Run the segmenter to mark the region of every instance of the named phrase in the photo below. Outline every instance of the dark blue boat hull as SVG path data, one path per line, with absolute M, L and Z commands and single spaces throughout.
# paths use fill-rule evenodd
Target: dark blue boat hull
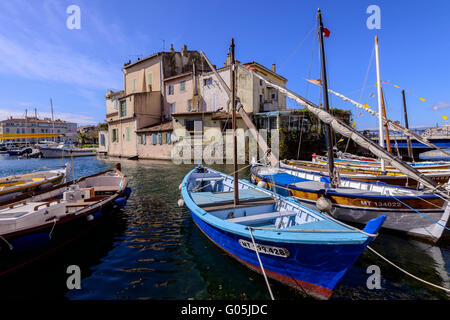
M 266 274 L 270 277 L 319 299 L 329 299 L 336 285 L 345 273 L 355 262 L 364 250 L 369 241 L 365 243 L 351 245 L 347 244 L 335 245 L 320 244 L 316 245 L 273 242 L 257 241 L 257 245 L 271 246 L 285 249 L 290 253 L 286 258 L 274 255 L 259 253 Z M 241 245 L 239 240 L 244 240 L 251 243 L 250 233 L 247 238 L 220 229 L 208 224 L 191 211 L 192 218 L 201 231 L 214 243 L 230 255 L 251 269 L 260 272 L 260 268 L 256 252 Z

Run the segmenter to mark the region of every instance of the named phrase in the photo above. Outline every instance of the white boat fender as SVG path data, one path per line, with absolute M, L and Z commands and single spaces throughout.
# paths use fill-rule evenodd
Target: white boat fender
M 182 184 L 179 185 L 179 190 L 181 191 L 182 188 Z
M 97 211 L 91 214 L 86 217 L 88 221 L 90 221 L 100 218 L 102 216 L 102 212 L 101 211 Z
M 183 199 L 179 199 L 178 202 L 178 206 L 180 207 L 184 207 L 185 204 Z
M 324 212 L 330 212 L 333 206 L 331 200 L 322 196 L 316 201 L 316 207 L 319 211 Z
M 261 180 L 260 180 L 257 185 L 258 187 L 266 189 L 265 188 L 267 187 L 267 183 L 265 181 Z

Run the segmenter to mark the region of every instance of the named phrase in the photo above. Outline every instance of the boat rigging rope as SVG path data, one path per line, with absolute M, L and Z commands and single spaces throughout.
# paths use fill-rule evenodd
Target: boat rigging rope
M 387 262 L 402 272 L 411 277 L 421 282 L 429 285 L 442 290 L 447 291 L 445 292 L 450 292 L 450 289 L 439 286 L 435 284 L 431 283 L 416 276 L 408 272 L 395 264 L 377 252 L 372 248 L 369 246 L 367 246 L 368 249 L 375 254 L 385 261 Z
M 251 238 L 256 254 L 265 280 L 268 290 L 272 300 L 275 300 L 271 290 L 271 288 L 266 275 L 262 262 L 260 258 L 258 250 L 252 233 L 252 229 L 250 226 L 248 229 L 250 233 Z
M 450 229 L 444 225 L 443 225 L 437 221 L 434 220 L 426 215 L 411 207 L 394 196 L 395 195 L 389 194 L 390 196 L 405 206 L 414 211 L 418 213 L 424 217 L 439 225 L 444 228 L 450 231 Z

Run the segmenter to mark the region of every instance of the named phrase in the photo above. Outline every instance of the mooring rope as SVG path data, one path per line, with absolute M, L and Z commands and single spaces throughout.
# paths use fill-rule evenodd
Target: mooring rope
M 250 234 L 257 257 L 263 274 L 268 290 L 272 300 L 275 300 L 269 283 L 263 266 L 262 262 L 260 258 L 256 244 L 252 233 L 252 229 L 251 227 L 247 228 L 249 229 Z
M 8 246 L 11 251 L 13 249 L 13 247 L 4 237 L 0 235 L 0 239 L 2 239 Z
M 450 289 L 439 286 L 435 284 L 431 283 L 416 276 L 408 272 L 395 264 L 377 252 L 369 246 L 367 246 L 368 249 L 375 254 L 385 261 L 387 262 L 402 272 L 411 277 L 419 281 L 439 289 L 443 290 L 447 292 L 450 292 Z

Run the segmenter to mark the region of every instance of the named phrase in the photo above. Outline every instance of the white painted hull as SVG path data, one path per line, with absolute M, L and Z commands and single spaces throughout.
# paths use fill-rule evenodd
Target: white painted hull
M 398 232 L 413 237 L 422 239 L 433 242 L 437 242 L 441 238 L 445 228 L 430 220 L 438 221 L 441 224 L 448 227 L 448 213 L 450 210 L 445 210 L 445 205 L 442 209 L 420 210 L 420 212 L 428 217 L 428 218 L 412 210 L 406 209 L 387 209 L 367 208 L 350 206 L 346 206 L 333 204 L 333 208 L 330 214 L 335 218 L 350 223 L 361 224 L 365 224 L 372 219 L 382 215 L 388 216 L 383 224 L 382 229 Z M 303 199 L 296 198 L 297 201 L 311 208 L 317 209 L 315 205 L 316 202 Z
M 41 148 L 42 157 L 45 158 L 53 158 L 72 157 L 91 156 L 95 156 L 97 151 L 93 150 L 85 150 L 69 149 L 47 148 Z

